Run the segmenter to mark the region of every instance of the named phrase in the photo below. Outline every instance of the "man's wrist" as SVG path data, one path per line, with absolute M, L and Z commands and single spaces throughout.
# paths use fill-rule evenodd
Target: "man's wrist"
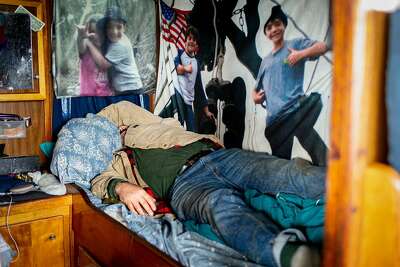
M 300 60 L 306 58 L 308 56 L 306 50 L 301 50 L 300 52 L 299 50 L 300 56 Z
M 117 195 L 115 196 L 119 198 L 119 195 L 121 191 L 121 185 L 125 182 L 123 181 L 120 181 L 116 182 L 114 189 L 114 194 Z
M 111 180 L 108 185 L 107 190 L 109 197 L 115 199 L 119 199 L 119 189 L 121 184 L 126 182 L 128 181 L 119 178 L 115 178 Z

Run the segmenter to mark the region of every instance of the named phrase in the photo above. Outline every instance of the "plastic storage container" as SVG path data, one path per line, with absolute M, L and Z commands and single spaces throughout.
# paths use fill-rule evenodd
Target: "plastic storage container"
M 12 121 L 1 121 L 0 119 L 0 139 L 8 139 L 21 138 L 25 138 L 26 136 L 26 123 L 24 119 L 20 120 Z

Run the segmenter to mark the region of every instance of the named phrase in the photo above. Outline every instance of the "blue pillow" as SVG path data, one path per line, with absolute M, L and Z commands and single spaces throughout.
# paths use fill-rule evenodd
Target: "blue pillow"
M 52 173 L 59 177 L 61 183 L 75 183 L 86 188 L 90 188 L 90 180 L 105 170 L 111 162 L 113 152 L 121 147 L 121 140 L 118 127 L 102 116 L 92 114 L 88 114 L 85 118 L 76 118 L 72 119 L 65 124 L 58 135 L 58 139 L 54 148 L 52 161 L 50 166 Z
M 44 142 L 39 145 L 40 149 L 42 152 L 46 157 L 46 158 L 51 159 L 52 157 L 54 147 L 55 143 L 56 142 Z

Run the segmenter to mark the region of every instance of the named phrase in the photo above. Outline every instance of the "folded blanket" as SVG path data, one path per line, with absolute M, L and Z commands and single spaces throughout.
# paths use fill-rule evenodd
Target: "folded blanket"
M 310 242 L 315 243 L 321 243 L 323 239 L 323 233 L 325 200 L 324 198 L 316 200 L 312 199 L 304 199 L 296 195 L 283 193 L 278 193 L 275 197 L 261 193 L 255 190 L 249 190 L 245 192 L 245 198 L 247 203 L 256 210 L 262 211 L 265 213 L 274 221 L 284 229 L 291 228 L 296 228 L 303 231 Z
M 323 227 L 324 223 L 324 218 L 325 198 L 316 200 L 310 199 L 304 199 L 298 196 L 292 194 L 280 193 L 275 196 L 266 195 L 255 190 L 249 190 L 245 192 L 245 201 L 254 209 L 263 212 L 275 222 L 284 229 L 291 228 L 296 228 L 304 232 L 309 242 L 318 244 L 322 243 L 324 231 Z M 217 242 L 223 243 L 213 231 L 210 225 L 206 224 L 198 224 L 194 221 L 185 221 L 184 224 L 187 230 L 199 233 L 201 235 Z

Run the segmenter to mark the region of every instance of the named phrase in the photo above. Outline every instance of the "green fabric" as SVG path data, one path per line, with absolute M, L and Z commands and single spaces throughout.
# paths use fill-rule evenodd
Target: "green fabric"
M 211 226 L 208 224 L 198 224 L 194 221 L 193 220 L 189 220 L 182 223 L 186 226 L 186 230 L 198 233 L 203 236 L 211 240 L 218 242 L 222 244 L 225 244 L 212 230 Z
M 39 145 L 40 149 L 44 155 L 45 155 L 47 159 L 51 159 L 52 157 L 53 151 L 55 146 L 55 142 L 44 142 Z
M 275 197 L 261 193 L 255 190 L 247 190 L 245 193 L 245 199 L 248 204 L 255 209 L 265 213 L 275 222 L 285 229 L 290 228 L 296 228 L 304 232 L 310 242 L 320 244 L 322 243 L 324 231 L 323 227 L 324 221 L 324 215 L 325 199 L 316 200 L 308 199 L 304 199 L 298 196 L 291 194 L 280 193 Z M 210 239 L 223 243 L 212 230 L 209 224 L 197 224 L 193 221 L 185 221 L 184 223 L 188 230 L 196 232 Z
M 289 242 L 285 244 L 280 255 L 280 261 L 281 267 L 291 267 L 291 262 L 294 255 L 298 248 L 302 245 L 304 245 L 301 243 L 293 242 Z
M 263 194 L 255 190 L 249 190 L 245 192 L 245 199 L 247 203 L 255 209 L 265 212 L 273 220 L 285 229 L 290 228 L 296 228 L 302 230 L 306 235 L 309 241 L 313 243 L 321 243 L 323 239 L 323 234 L 325 199 L 323 198 L 318 200 L 304 199 L 298 196 L 292 194 L 280 193 L 275 197 Z
M 102 203 L 103 202 L 105 204 L 112 204 L 119 203 L 120 201 L 118 196 L 115 191 L 115 189 L 116 185 L 122 182 L 127 182 L 126 180 L 118 178 L 113 178 L 108 184 L 107 188 L 108 198 L 103 199 Z
M 198 141 L 183 147 L 175 147 L 168 149 L 162 149 L 158 148 L 154 149 L 142 149 L 134 148 L 133 152 L 138 170 L 144 181 L 151 187 L 155 194 L 163 199 L 167 198 L 169 190 L 182 167 L 190 157 L 198 153 L 203 150 L 209 149 L 213 145 L 200 141 Z
M 121 182 L 126 182 L 126 180 L 121 179 L 117 178 L 113 178 L 108 184 L 107 190 L 108 194 L 111 199 L 116 199 L 118 200 L 119 198 L 116 193 L 115 190 L 116 185 Z

